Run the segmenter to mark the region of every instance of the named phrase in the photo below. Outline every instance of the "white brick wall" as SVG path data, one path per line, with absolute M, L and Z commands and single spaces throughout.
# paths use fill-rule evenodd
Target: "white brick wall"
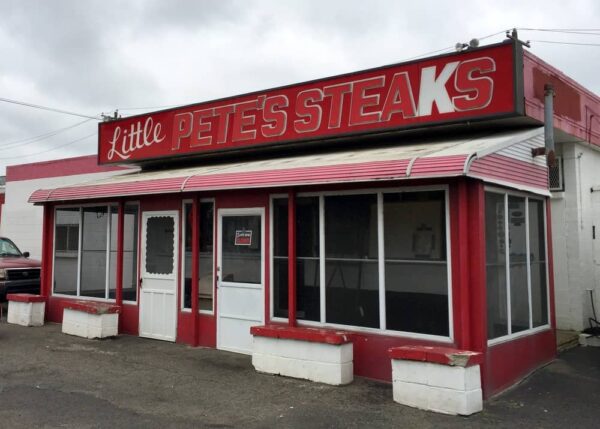
M 564 193 L 556 193 L 551 201 L 556 312 L 557 325 L 558 329 L 582 330 L 588 326 L 587 320 L 592 314 L 587 288 L 591 288 L 595 291 L 596 307 L 600 307 L 600 192 L 589 192 L 594 185 L 600 187 L 600 152 L 580 143 L 565 143 L 557 147 L 558 153 L 563 155 L 565 188 Z M 596 240 L 592 240 L 592 227 L 596 225 Z

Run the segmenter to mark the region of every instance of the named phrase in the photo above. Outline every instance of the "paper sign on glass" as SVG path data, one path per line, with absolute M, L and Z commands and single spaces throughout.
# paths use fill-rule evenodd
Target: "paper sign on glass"
M 252 231 L 250 230 L 236 230 L 235 239 L 234 245 L 238 246 L 250 246 L 252 243 Z

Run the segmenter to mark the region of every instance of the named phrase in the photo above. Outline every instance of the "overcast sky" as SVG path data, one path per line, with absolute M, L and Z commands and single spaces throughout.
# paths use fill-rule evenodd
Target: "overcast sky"
M 597 0 L 579 1 L 439 1 L 330 0 L 160 1 L 0 0 L 0 98 L 17 100 L 93 116 L 119 109 L 124 115 L 144 112 L 143 108 L 158 108 L 196 102 L 393 63 L 496 33 L 501 33 L 481 41 L 482 45 L 504 40 L 504 30 L 511 28 L 560 29 L 600 29 L 600 4 Z M 0 175 L 4 174 L 5 166 L 96 153 L 97 143 L 97 122 L 81 118 L 0 102 Z M 519 30 L 520 39 L 532 40 L 532 51 L 599 95 L 600 46 L 560 45 L 533 41 L 538 40 L 600 44 L 600 36 Z M 50 138 L 34 139 L 49 134 Z M 73 126 L 52 136 L 57 131 Z

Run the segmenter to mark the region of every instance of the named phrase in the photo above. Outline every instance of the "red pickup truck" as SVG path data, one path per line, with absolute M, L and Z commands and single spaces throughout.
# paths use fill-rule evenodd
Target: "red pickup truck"
M 4 237 L 0 237 L 0 302 L 5 301 L 7 293 L 28 293 L 39 294 L 40 290 L 40 281 L 41 261 L 29 258 L 29 252 L 22 253 L 14 243 L 9 239 Z

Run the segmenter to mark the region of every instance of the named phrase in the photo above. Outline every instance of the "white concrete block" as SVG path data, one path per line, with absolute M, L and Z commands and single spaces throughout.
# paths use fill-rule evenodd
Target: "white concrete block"
M 455 415 L 469 415 L 481 411 L 483 408 L 482 389 L 477 389 L 466 391 L 461 391 L 408 382 L 394 381 L 393 386 L 393 398 L 395 402 L 405 405 L 425 410 Z
M 351 344 L 337 345 L 313 342 L 294 340 L 255 336 L 253 339 L 253 352 L 278 356 L 305 360 L 309 361 L 313 360 L 321 362 L 336 363 L 344 363 L 353 361 L 353 349 Z
M 43 326 L 44 322 L 45 306 L 45 302 L 35 302 L 29 303 L 13 301 L 9 301 L 8 308 L 7 323 L 16 324 L 23 326 Z
M 65 308 L 63 313 L 62 332 L 66 334 L 78 336 L 91 339 L 96 338 L 104 338 L 118 335 L 118 313 L 100 314 L 91 314 L 84 312 Z
M 413 361 L 397 359 L 392 359 L 393 383 L 393 397 L 396 402 L 417 408 L 449 414 L 469 415 L 482 410 L 483 404 L 480 370 L 479 365 L 474 365 L 466 368 L 419 361 Z
M 273 338 L 254 336 L 253 341 L 253 348 L 252 361 L 256 370 L 260 372 L 309 380 L 334 385 L 341 385 L 350 383 L 353 379 L 353 347 L 351 343 L 339 345 L 326 344 L 314 342 Z
M 464 367 L 441 365 L 430 363 L 427 368 L 427 384 L 432 386 L 464 391 L 481 388 L 481 381 L 479 364 L 468 367 Z
M 428 373 L 429 364 L 426 362 L 421 362 L 406 360 L 392 359 L 392 378 L 394 382 L 397 381 L 422 384 L 427 385 Z
M 428 410 L 429 385 L 398 381 L 393 381 L 393 400 L 398 403 L 409 406 L 421 409 Z
M 483 407 L 482 390 L 478 389 L 467 391 L 459 391 L 452 389 L 448 389 L 437 387 L 429 386 L 428 407 L 429 410 L 447 414 L 470 415 L 482 411 Z
M 308 380 L 333 385 L 342 385 L 351 383 L 353 379 L 353 363 L 349 362 L 341 364 L 336 364 L 313 361 L 309 361 L 257 353 L 253 353 L 252 358 L 253 365 L 257 371 L 270 374 L 279 375 Z

